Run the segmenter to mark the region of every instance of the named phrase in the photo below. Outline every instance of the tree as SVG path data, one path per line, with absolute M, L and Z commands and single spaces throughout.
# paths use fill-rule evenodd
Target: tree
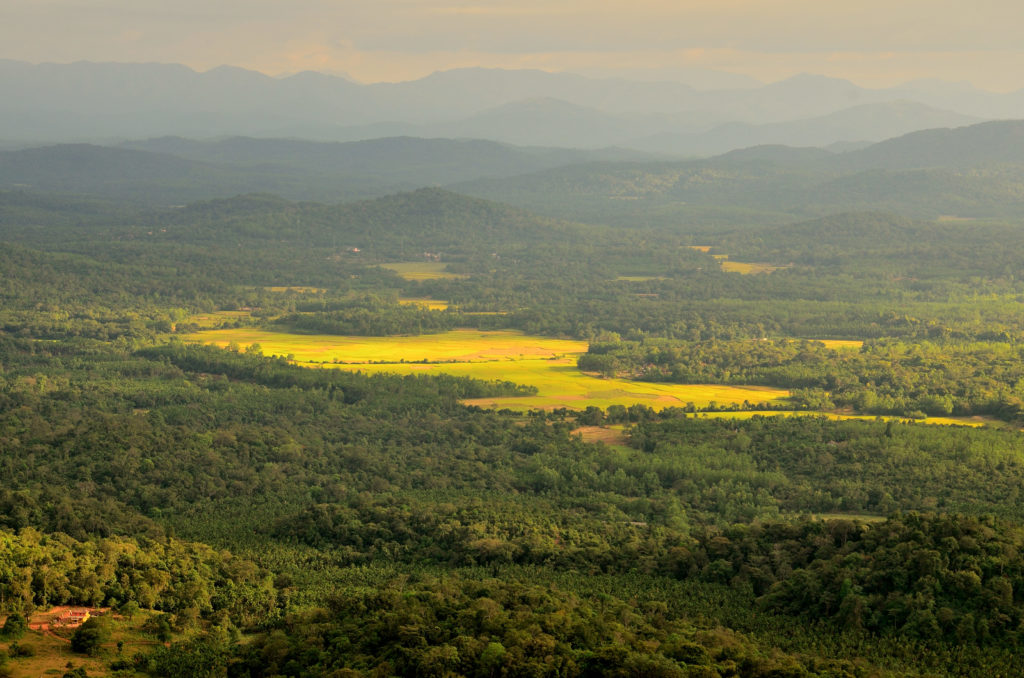
M 111 633 L 108 623 L 103 618 L 91 617 L 78 628 L 71 637 L 71 650 L 84 654 L 95 655 L 99 650 L 103 643 L 109 640 Z
M 137 602 L 133 600 L 129 600 L 120 606 L 119 612 L 131 622 L 135 615 L 139 610 L 139 606 Z
M 21 614 L 13 611 L 6 619 L 0 633 L 5 639 L 15 640 L 21 637 L 28 629 L 28 620 Z

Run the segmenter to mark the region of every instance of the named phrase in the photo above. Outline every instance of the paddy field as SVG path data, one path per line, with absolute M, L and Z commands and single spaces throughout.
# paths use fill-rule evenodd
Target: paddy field
M 588 348 L 587 342 L 534 336 L 511 330 L 491 331 L 464 329 L 429 335 L 379 337 L 297 334 L 250 327 L 205 329 L 183 337 L 186 341 L 243 348 L 258 344 L 263 354 L 285 356 L 298 365 L 321 369 L 341 369 L 366 373 L 433 374 L 441 373 L 485 380 L 501 380 L 537 387 L 537 395 L 466 400 L 466 404 L 517 411 L 565 408 L 581 410 L 591 405 L 604 409 L 614 405 L 642 404 L 657 410 L 692 405 L 696 408 L 767 403 L 776 407 L 790 395 L 789 390 L 758 386 L 688 385 L 635 381 L 619 378 L 608 378 L 579 371 L 575 361 Z M 801 416 L 823 415 L 833 419 L 850 419 L 906 421 L 902 418 L 802 411 L 774 410 L 766 411 L 730 411 L 699 413 L 691 416 L 715 418 L 747 418 L 757 415 Z M 926 424 L 981 426 L 988 422 L 980 418 L 928 417 Z M 830 349 L 858 349 L 862 342 L 850 340 L 825 340 Z
M 233 343 L 243 348 L 257 343 L 265 355 L 290 356 L 295 363 L 309 367 L 343 369 L 368 373 L 384 372 L 406 374 L 442 373 L 488 380 L 504 380 L 537 387 L 536 396 L 479 399 L 467 402 L 481 406 L 516 410 L 600 407 L 641 404 L 657 409 L 685 406 L 690 403 L 699 408 L 714 404 L 771 403 L 787 398 L 787 390 L 753 386 L 693 385 L 663 384 L 601 377 L 581 372 L 576 366 L 577 357 L 587 350 L 587 342 L 531 336 L 515 331 L 485 331 L 465 329 L 430 335 L 391 337 L 363 337 L 293 334 L 253 328 L 231 328 L 204 331 L 185 336 L 186 340 L 225 347 Z

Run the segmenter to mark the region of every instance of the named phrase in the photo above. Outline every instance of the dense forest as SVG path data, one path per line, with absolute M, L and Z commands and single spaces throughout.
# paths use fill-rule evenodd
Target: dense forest
M 1014 220 L 934 221 L 920 211 L 791 215 L 752 194 L 727 223 L 697 229 L 658 219 L 621 228 L 565 221 L 433 187 L 359 202 L 319 204 L 254 193 L 167 208 L 94 196 L 0 191 L 0 610 L 8 640 L 25 617 L 56 604 L 104 607 L 154 614 L 154 645 L 132 656 L 109 656 L 112 675 L 195 676 L 1009 676 L 1024 673 L 1024 513 L 1019 502 L 1024 480 L 1024 282 L 1024 237 Z M 776 416 L 748 402 L 742 417 L 712 417 L 713 407 L 589 406 L 516 412 L 465 405 L 464 399 L 535 395 L 536 385 L 444 375 L 374 374 L 304 367 L 252 345 L 217 348 L 188 340 L 210 327 L 230 325 L 308 336 L 375 337 L 440 334 L 456 328 L 508 330 L 589 342 L 571 370 L 658 383 L 767 386 L 791 391 L 777 409 L 813 411 L 806 416 Z M 940 416 L 975 417 L 986 426 L 934 426 L 908 421 Z M 794 177 L 759 164 L 765 194 Z M 431 275 L 410 279 L 383 265 L 429 263 Z M 770 272 L 743 274 L 722 263 L 761 264 Z M 21 659 L 13 654 L 0 670 L 15 676 Z

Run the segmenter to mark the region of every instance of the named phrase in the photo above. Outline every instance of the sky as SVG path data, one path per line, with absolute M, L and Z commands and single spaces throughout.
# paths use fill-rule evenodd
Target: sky
M 278 75 L 310 70 L 347 75 L 364 82 L 411 80 L 438 70 L 465 67 L 533 68 L 603 75 L 661 74 L 690 69 L 714 69 L 772 82 L 803 72 L 845 78 L 865 87 L 887 87 L 921 77 L 963 82 L 998 92 L 1024 88 L 1024 2 L 1009 0 L 713 0 L 0 0 L 0 58 L 34 62 L 112 61 L 182 63 L 200 71 L 227 64 Z

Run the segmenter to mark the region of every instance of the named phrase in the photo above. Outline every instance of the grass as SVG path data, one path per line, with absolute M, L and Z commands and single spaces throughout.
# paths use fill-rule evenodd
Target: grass
M 632 276 L 617 276 L 615 280 L 617 281 L 636 282 L 644 282 L 656 280 L 664 280 L 668 279 L 664 276 L 640 275 L 634 275 Z
M 747 275 L 752 274 L 765 274 L 770 273 L 787 267 L 779 266 L 775 266 L 764 263 L 749 263 L 732 261 L 722 258 L 720 262 L 723 271 L 728 272 L 734 272 Z
M 293 355 L 295 362 L 302 364 L 343 362 L 364 364 L 373 362 L 404 363 L 425 361 L 433 362 L 473 363 L 502 360 L 504 365 L 520 359 L 543 359 L 581 353 L 587 349 L 587 342 L 528 336 L 516 331 L 485 331 L 466 329 L 427 335 L 388 337 L 366 337 L 294 334 L 253 328 L 232 328 L 206 331 L 184 336 L 184 340 L 227 347 L 232 341 L 243 347 L 258 343 L 265 355 Z
M 254 328 L 229 328 L 204 331 L 184 336 L 184 340 L 227 347 L 232 342 L 243 348 L 258 343 L 264 355 L 291 355 L 296 363 L 310 367 L 326 367 L 373 373 L 425 374 L 442 373 L 488 380 L 503 380 L 537 387 L 535 396 L 473 399 L 465 402 L 482 407 L 520 411 L 563 408 L 582 410 L 591 405 L 604 409 L 614 405 L 643 404 L 657 410 L 669 407 L 683 407 L 691 403 L 697 407 L 776 403 L 790 396 L 788 390 L 757 386 L 687 385 L 634 381 L 617 378 L 603 378 L 581 372 L 576 366 L 576 357 L 587 349 L 587 342 L 531 336 L 515 331 L 485 331 L 465 329 L 430 335 L 390 337 L 365 337 L 293 334 Z M 801 416 L 822 415 L 834 420 L 860 420 L 911 421 L 904 418 L 803 411 L 770 411 L 701 412 L 700 417 L 745 419 L 757 415 Z M 981 426 L 988 422 L 980 418 L 928 417 L 925 424 Z M 824 343 L 836 348 L 852 348 L 861 342 L 829 339 Z
M 433 262 L 421 261 L 419 262 L 401 262 L 380 264 L 381 267 L 393 271 L 403 278 L 410 281 L 421 280 L 450 279 L 458 279 L 467 278 L 467 275 L 452 273 L 447 270 L 447 264 L 443 262 Z
M 706 407 L 713 402 L 721 405 L 774 402 L 789 396 L 789 391 L 764 387 L 664 384 L 598 377 L 582 373 L 576 367 L 576 357 L 587 349 L 587 342 L 530 336 L 516 331 L 457 330 L 440 334 L 396 337 L 352 337 L 328 335 L 298 335 L 252 328 L 234 328 L 207 331 L 184 336 L 184 340 L 226 346 L 233 342 L 243 347 L 258 343 L 265 355 L 293 355 L 296 363 L 314 367 L 333 367 L 369 373 L 444 373 L 487 380 L 505 380 L 537 387 L 537 396 L 481 399 L 468 402 L 482 407 L 505 408 L 520 411 L 565 407 L 575 409 L 597 406 L 644 404 L 655 409 L 692 403 L 698 407 Z
M 437 310 L 442 311 L 448 309 L 450 304 L 446 301 L 442 301 L 426 298 L 399 298 L 399 304 L 404 305 L 413 305 L 422 307 L 428 310 Z
M 628 447 L 629 440 L 624 431 L 624 425 L 612 425 L 608 426 L 583 426 L 570 432 L 575 435 L 579 435 L 584 442 L 595 443 L 600 442 L 610 446 L 623 447 Z
M 263 288 L 267 291 L 279 293 L 291 292 L 307 294 L 322 294 L 326 292 L 326 289 L 312 286 L 268 286 Z
M 871 514 L 849 513 L 818 513 L 811 516 L 817 520 L 827 521 L 832 520 L 843 520 L 874 523 L 887 521 L 887 517 Z
M 767 274 L 785 268 L 789 268 L 786 266 L 777 266 L 765 263 L 729 261 L 729 254 L 711 254 L 711 256 L 718 261 L 723 271 L 728 272 L 734 272 L 742 274 Z M 711 246 L 688 246 L 692 249 L 706 253 L 710 253 Z
M 788 396 L 788 391 L 763 387 L 747 387 L 712 385 L 684 385 L 644 382 L 615 378 L 601 378 L 582 373 L 576 366 L 576 355 L 554 359 L 508 359 L 474 363 L 338 366 L 367 373 L 388 372 L 405 374 L 416 373 L 444 373 L 487 380 L 505 380 L 534 386 L 539 390 L 536 396 L 473 399 L 464 402 L 481 407 L 519 411 L 562 408 L 579 409 L 594 406 L 605 409 L 613 405 L 643 404 L 655 409 L 684 406 L 691 402 L 698 407 L 705 407 L 714 402 L 720 405 L 741 404 L 745 401 L 756 403 L 777 401 Z
M 859 415 L 814 411 L 790 411 L 773 411 L 703 412 L 692 416 L 715 418 L 748 419 L 754 416 L 824 416 L 832 420 L 838 421 L 845 420 L 892 421 L 912 423 L 924 423 L 938 425 L 953 425 L 975 427 L 983 426 L 990 421 L 980 417 L 930 417 L 920 420 L 894 416 Z
M 217 311 L 215 312 L 205 313 L 193 316 L 189 320 L 190 323 L 194 323 L 203 329 L 215 328 L 227 322 L 234 322 L 241 319 L 247 319 L 251 317 L 251 311 Z
M 838 340 L 814 339 L 810 341 L 815 341 L 823 343 L 828 348 L 834 350 L 860 350 L 864 342 L 861 340 Z

